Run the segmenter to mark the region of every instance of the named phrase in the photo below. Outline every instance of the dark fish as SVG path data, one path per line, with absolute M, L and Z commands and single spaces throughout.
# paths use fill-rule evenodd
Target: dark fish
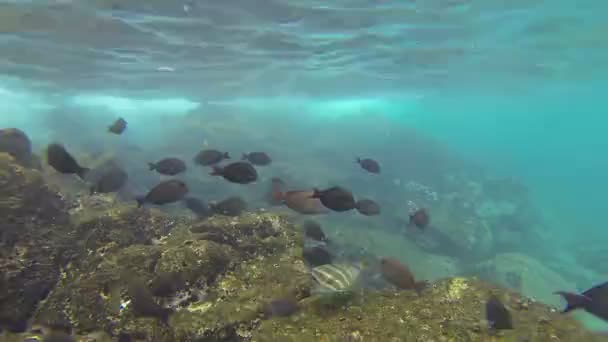
M 274 198 L 278 201 L 282 201 L 287 207 L 301 214 L 310 215 L 326 214 L 330 211 L 323 205 L 319 199 L 312 197 L 315 191 L 309 190 L 295 190 L 297 191 L 279 192 L 274 194 Z
M 380 207 L 375 201 L 368 199 L 363 199 L 356 202 L 356 208 L 361 215 L 372 216 L 379 215 L 381 211 Z
M 211 211 L 208 205 L 201 200 L 197 198 L 193 197 L 188 197 L 184 199 L 185 206 L 189 209 L 194 213 L 200 218 L 204 218 L 209 216 L 211 215 Z
M 335 186 L 337 187 L 332 187 L 325 190 L 321 190 L 315 189 L 312 198 L 318 198 L 325 207 L 334 211 L 341 212 L 352 210 L 356 207 L 356 203 L 354 198 L 351 192 L 341 187 Z
M 310 220 L 306 220 L 303 224 L 304 232 L 305 232 L 305 236 L 311 239 L 318 241 L 326 242 L 327 238 L 322 229 L 320 224 L 314 221 Z
M 157 275 L 152 281 L 151 286 L 151 292 L 154 296 L 163 297 L 168 297 L 181 290 L 185 288 L 186 282 L 182 273 L 178 272 L 167 272 Z
M 210 204 L 210 208 L 213 213 L 222 215 L 227 216 L 238 216 L 246 209 L 247 205 L 245 201 L 241 197 L 233 196 L 219 202 Z
M 409 215 L 409 225 L 412 226 L 412 225 L 418 227 L 419 229 L 423 229 L 427 227 L 428 226 L 430 222 L 430 218 L 426 209 L 422 208 L 417 210 L 413 213 Z
M 257 172 L 251 164 L 247 162 L 235 162 L 222 167 L 214 166 L 211 175 L 217 176 L 221 176 L 225 179 L 233 183 L 244 184 L 255 182 L 257 179 Z
M 165 175 L 175 175 L 185 171 L 186 169 L 186 164 L 181 159 L 175 158 L 166 158 L 154 163 L 148 163 L 150 170 L 154 170 L 159 173 Z
M 511 315 L 507 309 L 496 296 L 491 296 L 486 303 L 486 318 L 489 324 L 490 329 L 495 330 L 500 330 L 513 329 L 513 327 Z
M 265 166 L 271 164 L 272 161 L 270 157 L 264 152 L 251 152 L 249 153 L 243 153 L 242 160 L 247 160 L 251 163 L 258 166 Z
M 0 129 L 0 152 L 4 152 L 9 154 L 13 157 L 20 163 L 28 165 L 32 157 L 31 142 L 27 135 L 21 130 L 14 128 L 8 128 L 6 129 Z
M 54 168 L 57 172 L 65 174 L 74 174 L 78 175 L 81 179 L 85 179 L 86 174 L 91 170 L 80 166 L 72 156 L 67 152 L 63 146 L 55 143 L 52 144 L 48 145 L 47 150 L 47 161 L 50 166 Z
M 608 321 L 608 282 L 595 286 L 587 290 L 580 294 L 562 291 L 554 292 L 560 295 L 566 300 L 567 305 L 563 311 L 564 313 L 578 309 L 582 309 L 604 320 Z
M 380 173 L 380 166 L 378 162 L 372 159 L 366 158 L 365 159 L 357 158 L 356 161 L 362 168 L 371 173 L 378 174 Z
M 284 192 L 286 188 L 286 183 L 281 179 L 276 177 L 272 177 L 271 182 L 270 191 L 266 195 L 266 202 L 271 205 L 282 205 L 283 203 L 282 198 L 278 198 L 276 194 L 279 194 Z
M 136 316 L 145 317 L 150 317 L 159 319 L 162 323 L 167 324 L 168 322 L 169 316 L 172 312 L 170 309 L 164 308 L 157 303 L 155 301 L 152 294 L 143 280 L 139 279 L 134 279 L 129 282 L 127 293 L 131 299 L 131 306 Z
M 128 175 L 121 167 L 116 166 L 105 169 L 99 178 L 90 189 L 91 194 L 96 193 L 106 193 L 115 192 L 121 189 L 124 185 L 128 179 Z
M 109 125 L 108 131 L 112 133 L 120 135 L 121 134 L 124 132 L 127 126 L 127 122 L 122 118 L 118 118 L 110 127 Z
M 382 258 L 380 261 L 380 270 L 382 275 L 385 280 L 400 289 L 414 290 L 420 293 L 429 284 L 425 281 L 417 282 L 412 273 L 407 266 L 403 264 L 398 260 L 394 258 Z
M 215 150 L 203 150 L 198 153 L 194 158 L 194 162 L 202 166 L 208 166 L 216 164 L 220 162 L 225 159 L 230 159 L 228 152 L 222 152 Z
M 332 257 L 330 253 L 324 248 L 320 246 L 313 247 L 308 247 L 303 249 L 302 256 L 305 261 L 311 266 L 309 267 L 315 267 L 333 263 L 332 262 Z
M 178 201 L 182 199 L 188 193 L 188 189 L 187 185 L 183 182 L 179 180 L 169 180 L 160 183 L 150 190 L 147 195 L 140 197 L 136 198 L 139 207 L 143 206 L 144 204 L 149 203 L 157 205 L 161 205 L 170 203 Z
M 286 317 L 294 314 L 299 310 L 299 306 L 298 302 L 294 299 L 290 298 L 283 298 L 279 299 L 276 299 L 264 305 L 263 310 L 264 318 L 281 317 Z

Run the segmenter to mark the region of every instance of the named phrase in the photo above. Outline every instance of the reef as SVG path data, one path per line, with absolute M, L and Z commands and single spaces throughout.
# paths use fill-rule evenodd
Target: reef
M 354 297 L 348 305 L 333 307 L 310 305 L 299 314 L 289 318 L 264 321 L 254 333 L 251 341 L 584 341 L 603 341 L 598 337 L 583 330 L 577 322 L 551 308 L 510 291 L 473 278 L 450 278 L 437 281 L 419 296 L 410 291 L 377 291 Z M 490 295 L 497 295 L 506 307 L 510 310 L 513 320 L 514 330 L 494 331 L 488 327 L 484 311 L 485 302 Z
M 39 171 L 25 168 L 8 153 L 0 153 L 0 268 L 2 272 L 0 279 L 0 324 L 9 331 L 24 331 L 27 327 L 27 321 L 35 311 L 39 301 L 45 298 L 57 282 L 61 268 L 72 256 L 72 233 L 66 209 L 66 204 L 60 194 L 48 187 Z
M 336 300 L 312 294 L 313 281 L 301 258 L 303 238 L 300 228 L 284 217 L 270 212 L 249 212 L 237 217 L 216 216 L 203 220 L 172 216 L 156 209 L 136 208 L 135 203 L 121 202 L 105 195 L 85 196 L 79 199 L 80 206 L 68 206 L 61 195 L 47 186 L 40 172 L 23 168 L 6 154 L 0 154 L 0 184 L 2 253 L 0 259 L 4 271 L 0 285 L 0 321 L 7 341 L 19 341 L 37 334 L 29 324 L 70 326 L 75 334 L 90 341 L 126 340 L 137 341 L 463 341 L 488 340 L 492 337 L 550 341 L 597 340 L 574 320 L 549 307 L 530 300 L 510 291 L 473 278 L 450 278 L 436 281 L 419 296 L 412 291 L 370 290 L 355 291 Z M 512 313 L 515 327 L 512 331 L 492 332 L 484 321 L 484 303 L 490 293 L 498 295 Z M 263 314 L 263 305 L 277 298 L 291 298 L 299 302 L 300 311 L 289 317 L 268 317 Z

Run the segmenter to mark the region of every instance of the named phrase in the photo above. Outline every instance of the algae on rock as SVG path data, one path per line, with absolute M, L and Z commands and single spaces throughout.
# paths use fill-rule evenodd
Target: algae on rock
M 587 331 L 575 320 L 542 304 L 534 302 L 515 293 L 472 278 L 449 278 L 435 283 L 420 296 L 410 291 L 393 292 L 389 291 L 365 293 L 360 304 L 352 304 L 327 315 L 316 315 L 311 308 L 306 308 L 299 314 L 288 319 L 275 319 L 262 322 L 251 338 L 251 342 L 282 341 L 288 342 L 311 341 L 485 341 L 497 340 L 514 341 L 602 341 L 606 340 Z M 490 294 L 496 294 L 510 311 L 512 315 L 515 329 L 496 333 L 488 328 L 484 311 L 485 302 Z
M 27 321 L 33 313 L 39 301 L 45 298 L 58 279 L 60 267 L 72 256 L 72 248 L 67 242 L 72 237 L 65 203 L 60 195 L 47 187 L 40 172 L 20 166 L 11 155 L 0 152 L 0 266 L 3 270 L 0 285 L 0 322 L 7 330 L 20 331 L 27 328 Z

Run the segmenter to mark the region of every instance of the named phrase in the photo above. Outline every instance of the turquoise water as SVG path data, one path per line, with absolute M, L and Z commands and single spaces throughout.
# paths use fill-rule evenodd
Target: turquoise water
M 421 168 L 433 168 L 435 164 L 419 162 L 406 136 L 411 130 L 473 164 L 482 166 L 491 176 L 512 177 L 527 187 L 536 211 L 542 216 L 542 243 L 523 248 L 580 290 L 606 280 L 600 271 L 577 257 L 587 245 L 600 246 L 596 260 L 606 260 L 608 234 L 605 227 L 608 162 L 605 151 L 608 147 L 608 100 L 604 94 L 608 86 L 608 3 L 601 1 L 426 1 L 314 1 L 193 1 L 184 3 L 121 1 L 0 2 L 0 127 L 19 127 L 28 133 L 39 151 L 49 142 L 64 138 L 81 153 L 86 153 L 92 136 L 102 135 L 107 124 L 120 115 L 130 123 L 125 141 L 149 152 L 191 154 L 206 140 L 238 150 L 253 143 L 284 159 L 279 171 L 310 185 L 327 185 L 337 182 L 360 182 L 352 186 L 370 195 L 381 196 L 394 181 L 421 180 L 407 173 L 419 163 Z M 386 164 L 387 173 L 380 183 L 371 185 L 352 170 L 332 173 L 318 170 L 336 169 L 361 153 L 367 153 Z M 406 208 L 395 197 L 384 198 L 388 214 Z M 227 125 L 243 125 L 222 131 L 205 128 L 208 120 L 221 123 L 224 117 Z M 202 112 L 200 137 L 190 124 Z M 535 288 L 546 288 L 547 293 L 558 290 L 541 281 Z M 180 143 L 173 143 L 182 130 L 189 133 Z M 126 153 L 124 145 L 112 145 L 112 150 Z M 97 145 L 108 148 L 105 140 Z

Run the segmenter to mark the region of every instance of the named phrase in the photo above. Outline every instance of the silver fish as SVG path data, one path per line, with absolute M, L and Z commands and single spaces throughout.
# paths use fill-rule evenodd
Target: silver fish
M 356 265 L 348 264 L 327 264 L 316 267 L 312 269 L 312 276 L 317 285 L 316 292 L 343 292 L 351 290 L 358 280 L 362 269 Z

